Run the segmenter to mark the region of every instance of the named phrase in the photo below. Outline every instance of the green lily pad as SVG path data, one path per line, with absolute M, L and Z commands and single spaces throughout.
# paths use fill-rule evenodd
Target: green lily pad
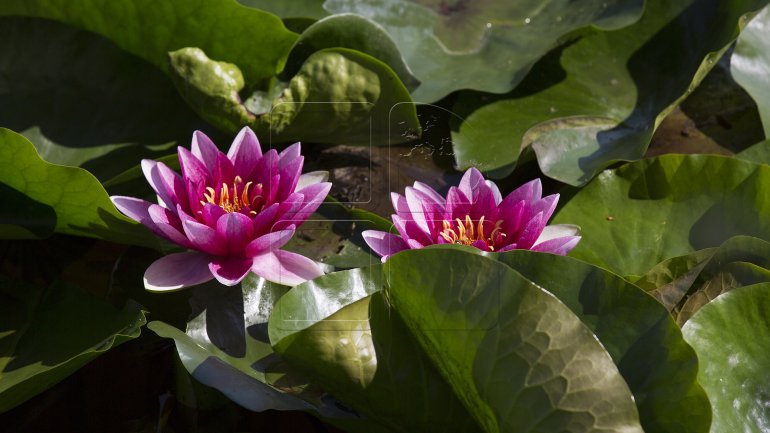
M 662 261 L 706 248 L 719 246 L 732 236 L 745 235 L 770 240 L 770 167 L 726 157 L 706 155 L 666 155 L 629 164 L 614 170 L 606 170 L 574 196 L 556 215 L 553 222 L 576 224 L 581 227 L 583 237 L 571 256 L 602 266 L 620 275 L 641 275 Z
M 60 3 L 43 0 L 13 0 L 3 2 L 0 6 L 0 15 L 31 16 L 55 20 L 105 36 L 121 48 L 150 62 L 164 71 L 168 71 L 167 52 L 195 45 L 216 58 L 239 65 L 249 83 L 257 83 L 270 78 L 283 68 L 288 49 L 296 38 L 296 34 L 287 30 L 279 18 L 268 13 L 239 5 L 235 0 L 171 0 L 160 6 L 154 0 L 140 0 L 127 3 L 108 0 L 74 0 Z
M 549 431 L 582 432 L 615 431 L 642 432 L 632 394 L 611 358 L 593 334 L 570 309 L 553 296 L 502 263 L 465 251 L 428 248 L 419 250 L 407 250 L 391 256 L 384 266 L 388 298 L 427 354 L 485 432 L 517 431 L 522 432 Z
M 474 421 L 422 351 L 416 341 L 408 336 L 408 330 L 395 312 L 389 308 L 381 293 L 381 264 L 369 267 L 330 274 L 295 287 L 277 303 L 269 323 L 270 340 L 277 351 L 292 364 L 316 380 L 324 388 L 363 415 L 393 431 L 404 432 L 466 432 L 479 431 Z
M 758 163 L 766 164 L 770 165 L 770 140 L 766 140 L 761 142 L 760 142 L 753 145 L 736 154 L 736 158 Z
M 23 202 L 25 207 L 4 209 L 1 214 L 3 218 L 0 225 L 0 238 L 44 236 L 53 232 L 98 238 L 116 242 L 147 246 L 157 246 L 157 239 L 145 228 L 122 215 L 113 205 L 104 189 L 96 178 L 84 169 L 54 165 L 42 160 L 37 154 L 33 145 L 23 136 L 4 128 L 0 128 L 0 187 L 11 192 L 15 203 Z M 27 230 L 28 236 L 19 236 L 19 228 Z M 31 218 L 27 211 L 42 218 Z
M 496 93 L 508 92 L 518 84 L 537 60 L 560 42 L 561 38 L 574 31 L 591 25 L 607 29 L 622 27 L 637 20 L 643 8 L 642 1 L 584 1 L 579 3 L 564 1 L 534 2 L 463 1 L 351 0 L 326 0 L 324 8 L 333 13 L 351 12 L 365 17 L 382 26 L 394 40 L 407 64 L 421 84 L 412 94 L 416 101 L 434 102 L 459 89 L 472 89 Z
M 719 297 L 702 308 L 683 328 L 684 337 L 694 347 L 699 359 L 699 379 L 708 394 L 714 413 L 714 419 L 711 429 L 711 433 L 764 432 L 770 424 L 770 413 L 767 409 L 767 402 L 770 395 L 770 359 L 767 355 L 770 350 L 770 323 L 767 313 L 770 309 L 770 284 L 764 283 L 736 289 Z
M 189 143 L 191 131 L 203 128 L 204 124 L 181 99 L 168 78 L 151 65 L 121 50 L 109 41 L 95 34 L 43 19 L 0 16 L 0 124 L 18 131 L 32 142 L 43 159 L 54 164 L 84 167 L 102 181 L 138 164 L 142 158 L 156 158 L 169 152 L 175 142 Z
M 770 138 L 770 7 L 765 6 L 748 24 L 738 39 L 730 63 L 730 69 L 735 81 L 743 87 L 753 98 L 757 105 L 764 129 L 766 138 Z
M 181 94 L 201 116 L 224 130 L 234 132 L 244 125 L 250 125 L 261 137 L 269 137 L 270 142 L 304 141 L 323 143 L 340 143 L 366 145 L 385 145 L 407 140 L 396 131 L 420 129 L 415 107 L 402 83 L 388 66 L 376 59 L 361 52 L 343 48 L 331 48 L 318 51 L 309 56 L 300 69 L 288 83 L 274 82 L 269 92 L 258 91 L 242 103 L 238 93 L 244 87 L 244 80 L 237 65 L 211 60 L 199 48 L 186 48 L 170 54 L 173 78 Z
M 691 347 L 686 344 L 677 325 L 662 305 L 637 287 L 620 277 L 602 269 L 568 257 L 527 251 L 511 251 L 492 256 L 519 272 L 526 278 L 556 296 L 593 331 L 609 354 L 634 395 L 642 426 L 645 432 L 694 432 L 708 433 L 711 416 L 711 412 L 707 396 L 697 381 L 697 358 Z
M 510 94 L 503 96 L 463 93 L 455 102 L 454 111 L 467 120 L 454 126 L 453 139 L 457 163 L 463 169 L 473 165 L 485 170 L 495 170 L 495 176 L 505 176 L 513 170 L 521 149 L 530 145 L 536 154 L 541 169 L 547 176 L 572 185 L 583 185 L 604 168 L 615 162 L 638 160 L 644 155 L 654 131 L 661 121 L 702 79 L 738 35 L 746 20 L 746 15 L 763 7 L 768 1 L 700 2 L 693 0 L 651 0 L 646 3 L 643 17 L 633 25 L 615 31 L 595 31 L 550 53 L 534 67 L 526 80 Z
M 4 279 L 0 284 L 0 314 L 3 318 L 3 324 L 0 328 L 0 413 L 7 411 L 57 383 L 112 347 L 139 336 L 141 327 L 146 323 L 145 316 L 140 305 L 130 301 L 119 309 L 89 294 L 79 287 L 58 281 L 45 288 L 34 284 Z
M 240 4 L 265 11 L 285 19 L 302 17 L 306 18 L 321 19 L 329 14 L 323 7 L 323 0 L 294 0 L 290 1 L 280 0 L 237 0 Z

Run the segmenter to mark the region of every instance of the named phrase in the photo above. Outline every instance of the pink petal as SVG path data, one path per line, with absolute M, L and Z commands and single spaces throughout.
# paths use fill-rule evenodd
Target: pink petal
M 201 222 L 210 227 L 215 227 L 216 223 L 220 217 L 227 212 L 219 206 L 209 203 L 205 203 L 201 210 L 200 215 Z
M 288 242 L 295 233 L 295 225 L 291 225 L 285 229 L 265 234 L 255 239 L 245 246 L 245 253 L 247 257 L 254 257 L 280 248 Z
M 298 141 L 282 151 L 279 156 L 279 169 L 284 167 L 292 162 L 296 158 L 300 157 L 301 151 L 301 145 Z
M 229 183 L 233 181 L 236 175 L 234 167 L 232 163 L 228 157 L 222 153 L 218 153 L 215 166 L 213 171 L 212 182 L 217 184 L 211 186 L 218 191 L 222 186 L 223 182 Z
M 443 207 L 436 203 L 426 194 L 414 188 L 407 187 L 405 191 L 406 200 L 415 223 L 426 233 L 434 234 L 436 227 L 441 225 L 443 218 Z
M 506 197 L 498 208 L 498 218 L 504 221 L 503 229 L 509 239 L 515 236 L 519 232 L 525 221 L 524 216 L 527 206 L 524 200 L 514 202 Z
M 212 174 L 216 165 L 217 155 L 221 153 L 214 143 L 201 131 L 195 131 L 193 135 L 191 148 L 192 154 L 206 166 L 210 175 Z
M 502 200 L 502 196 L 500 191 L 496 184 L 489 180 L 484 181 L 489 188 L 492 193 L 496 205 L 500 204 Z
M 146 222 L 152 222 L 148 212 L 149 207 L 153 204 L 144 200 L 132 197 L 120 196 L 111 196 L 111 200 L 118 210 L 130 218 L 147 226 Z
M 527 222 L 516 241 L 520 248 L 525 249 L 531 248 L 543 230 L 546 223 L 544 218 L 544 214 L 540 212 Z
M 242 254 L 246 244 L 252 240 L 254 235 L 254 231 L 251 218 L 241 213 L 234 212 L 232 213 L 227 213 L 220 217 L 216 225 L 216 229 L 217 237 L 221 239 L 224 243 L 227 250 L 232 254 Z
M 485 185 L 485 180 L 482 174 L 475 168 L 471 166 L 464 174 L 457 188 L 469 199 L 472 204 L 475 204 L 477 197 L 479 188 L 483 185 Z
M 579 242 L 582 236 L 568 236 L 566 237 L 561 237 L 542 242 L 532 247 L 530 250 L 549 253 L 560 255 L 567 255 Z
M 550 218 L 554 211 L 557 205 L 559 198 L 559 194 L 552 194 L 541 199 L 537 201 L 531 206 L 530 210 L 530 214 L 533 215 L 539 212 L 543 212 L 544 216 L 544 220 L 547 222 Z
M 159 205 L 151 205 L 148 210 L 150 216 L 161 235 L 172 242 L 185 247 L 189 247 L 190 243 L 187 238 L 183 233 L 182 224 L 177 214 Z
M 275 201 L 282 201 L 290 194 L 295 191 L 301 172 L 304 160 L 302 156 L 295 158 L 280 168 L 279 173 L 280 177 L 279 182 L 278 189 L 276 194 Z
M 302 194 L 294 193 L 286 200 L 280 203 L 279 204 L 272 225 L 266 231 L 274 231 L 281 230 L 292 224 L 298 225 L 303 221 L 296 221 L 294 217 L 303 204 L 304 198 Z
M 465 215 L 470 215 L 471 205 L 468 197 L 456 187 L 450 187 L 450 188 L 447 194 L 445 211 L 444 215 L 444 219 L 452 221 L 457 218 L 464 220 Z
M 165 164 L 151 160 L 144 159 L 141 164 L 144 175 L 150 184 L 167 208 L 171 209 L 175 209 L 177 204 L 181 202 L 186 202 L 186 187 L 180 175 L 169 168 Z
M 407 242 L 408 247 L 411 249 L 417 249 L 422 248 L 425 246 L 423 244 L 418 241 L 414 239 L 408 239 Z
M 182 212 L 179 215 L 182 222 L 182 227 L 186 236 L 190 243 L 190 247 L 209 254 L 216 255 L 222 255 L 226 254 L 227 250 L 222 239 L 218 237 L 215 229 L 209 226 L 200 223 L 188 215 Z
M 416 190 L 420 191 L 429 197 L 432 201 L 438 205 L 443 208 L 445 205 L 445 199 L 437 192 L 429 186 L 421 182 L 415 181 L 413 186 Z
M 215 278 L 222 284 L 228 286 L 233 286 L 241 282 L 249 272 L 252 265 L 252 259 L 241 257 L 218 257 L 212 259 L 208 266 L 208 268 Z
M 257 138 L 253 131 L 246 125 L 238 134 L 234 140 L 228 152 L 227 157 L 232 162 L 236 174 L 244 178 L 250 178 L 253 171 L 262 155 L 261 147 Z
M 255 234 L 259 236 L 261 234 L 273 231 L 273 227 L 277 213 L 278 213 L 280 204 L 274 203 L 261 211 L 257 215 L 252 218 L 252 224 Z
M 316 278 L 323 275 L 323 270 L 317 263 L 301 255 L 283 250 L 276 250 L 253 258 L 253 263 L 251 271 L 269 281 L 288 286 L 294 286 L 308 280 Z
M 407 201 L 405 197 L 395 192 L 391 192 L 391 202 L 396 214 L 404 218 L 412 219 L 411 212 L 410 208 Z
M 278 155 L 275 149 L 269 149 L 257 162 L 254 170 L 250 177 L 254 182 L 263 184 L 263 190 L 268 190 L 274 186 L 270 183 L 273 181 L 273 177 L 278 174 Z M 264 193 L 263 196 L 267 196 Z
M 292 215 L 291 219 L 298 225 L 303 222 L 313 214 L 322 203 L 328 194 L 332 184 L 328 182 L 311 185 L 297 192 L 303 196 L 303 202 L 300 208 Z
M 152 291 L 171 291 L 204 283 L 214 278 L 208 267 L 208 257 L 204 254 L 196 252 L 186 252 L 167 255 L 157 260 L 150 265 L 144 274 L 144 284 L 146 289 Z
M 404 241 L 409 242 L 409 240 L 414 239 L 418 241 L 422 244 L 430 244 L 434 243 L 432 234 L 424 231 L 419 227 L 415 221 L 405 219 L 397 215 L 392 215 L 391 219 L 392 219 L 394 225 Z
M 544 228 L 534 244 L 536 246 L 541 243 L 557 238 L 578 236 L 580 233 L 580 229 L 578 226 L 569 224 L 558 224 L 554 225 L 549 225 Z
M 385 257 L 408 248 L 406 242 L 399 236 L 386 232 L 371 230 L 366 230 L 362 232 L 362 237 L 369 247 L 376 253 L 382 257 Z
M 542 186 L 540 180 L 537 178 L 522 185 L 503 199 L 503 204 L 507 201 L 514 203 L 524 200 L 528 205 L 541 198 L 542 190 Z
M 213 183 L 210 179 L 209 169 L 197 158 L 188 150 L 182 147 L 178 147 L 178 156 L 182 173 L 182 175 L 186 181 L 195 184 L 209 185 Z

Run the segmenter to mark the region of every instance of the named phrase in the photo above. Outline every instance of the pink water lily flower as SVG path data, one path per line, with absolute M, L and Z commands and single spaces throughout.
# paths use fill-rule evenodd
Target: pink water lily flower
M 539 178 L 526 183 L 503 198 L 497 186 L 484 178 L 476 168 L 469 168 L 457 187 L 451 186 L 445 198 L 423 183 L 415 182 L 413 187 L 407 187 L 404 196 L 391 192 L 392 201 L 396 214 L 392 215 L 392 221 L 399 235 L 380 231 L 368 230 L 362 233 L 364 239 L 373 251 L 382 256 L 383 261 L 389 256 L 402 250 L 420 248 L 435 244 L 460 244 L 474 247 L 489 252 L 501 252 L 517 249 L 523 249 L 565 255 L 576 246 L 580 239 L 578 227 L 571 225 L 546 225 L 558 202 L 558 194 L 542 197 L 542 188 Z
M 324 274 L 319 265 L 305 256 L 279 249 L 293 236 L 297 226 L 306 220 L 320 205 L 331 187 L 323 171 L 301 175 L 304 159 L 300 154 L 300 143 L 295 143 L 279 153 L 272 149 L 263 154 L 257 138 L 251 128 L 245 127 L 240 131 L 226 155 L 219 150 L 206 135 L 198 131 L 193 134 L 191 150 L 179 147 L 178 154 L 182 175 L 178 174 L 162 163 L 150 160 L 141 161 L 144 175 L 158 196 L 158 205 L 133 197 L 112 196 L 112 201 L 121 212 L 144 225 L 156 234 L 193 251 L 167 255 L 152 263 L 144 275 L 145 288 L 156 291 L 173 290 L 206 282 L 214 278 L 226 286 L 238 284 L 250 271 L 270 281 L 292 286 Z

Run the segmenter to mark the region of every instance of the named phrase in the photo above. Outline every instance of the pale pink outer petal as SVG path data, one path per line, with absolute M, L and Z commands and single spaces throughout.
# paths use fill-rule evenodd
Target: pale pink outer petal
M 316 184 L 307 187 L 295 193 L 303 195 L 303 201 L 301 206 L 289 219 L 297 225 L 299 225 L 312 215 L 322 203 L 328 194 L 332 184 L 328 182 Z M 285 218 L 289 220 L 288 213 Z
M 483 176 L 480 171 L 473 167 L 470 167 L 464 174 L 457 188 L 467 197 L 472 204 L 476 204 L 476 200 L 478 199 L 478 192 L 481 185 L 485 185 L 485 181 Z
M 399 236 L 387 232 L 372 230 L 364 230 L 362 234 L 363 239 L 372 250 L 379 255 L 384 258 L 403 250 L 408 249 L 406 242 Z
M 392 205 L 397 215 L 403 218 L 413 219 L 411 215 L 411 211 L 406 199 L 403 195 L 391 191 L 391 199 Z
M 222 284 L 228 286 L 233 286 L 241 282 L 249 272 L 252 265 L 252 259 L 243 257 L 213 257 L 209 263 L 208 268 L 215 278 Z
M 253 263 L 251 271 L 269 281 L 288 286 L 294 286 L 308 280 L 311 280 L 324 274 L 323 269 L 315 262 L 301 255 L 283 250 L 276 250 L 253 258 Z
M 415 240 L 422 244 L 430 244 L 434 243 L 430 233 L 425 232 L 418 226 L 416 222 L 410 219 L 405 219 L 395 214 L 391 216 L 391 218 L 394 225 L 404 241 L 408 243 L 411 240 Z
M 329 178 L 329 171 L 314 171 L 301 174 L 295 187 L 295 191 L 298 191 L 306 187 L 311 185 L 316 184 L 323 182 L 327 182 Z
M 191 149 L 192 154 L 206 166 L 210 175 L 213 175 L 214 169 L 216 165 L 217 154 L 221 153 L 214 143 L 201 131 L 195 131 L 193 134 Z
M 167 255 L 157 260 L 150 265 L 145 272 L 144 277 L 144 284 L 146 289 L 152 291 L 171 291 L 204 283 L 212 279 L 213 276 L 209 269 L 208 264 L 209 259 L 207 255 L 196 252 L 184 252 Z
M 550 253 L 560 255 L 567 255 L 579 242 L 581 238 L 580 236 L 568 236 L 566 237 L 561 237 L 549 240 L 538 244 L 532 247 L 531 250 L 534 251 Z
M 235 174 L 239 175 L 244 178 L 249 177 L 256 166 L 262 155 L 261 146 L 252 129 L 247 126 L 242 128 L 234 140 L 228 152 L 227 156 L 234 166 Z
M 110 199 L 120 211 L 130 218 L 142 224 L 155 234 L 186 247 L 189 245 L 186 238 L 174 225 L 171 220 L 175 215 L 166 209 L 158 205 L 133 197 L 114 196 Z M 163 209 L 159 213 L 158 209 Z M 154 212 L 150 211 L 155 208 Z
M 148 210 L 152 203 L 137 198 L 124 196 L 111 196 L 110 199 L 119 211 L 130 218 L 140 223 L 149 227 L 149 223 L 154 225 L 149 215 Z
M 144 158 L 141 163 L 142 170 L 147 180 L 150 185 L 160 198 L 160 204 L 164 204 L 169 209 L 173 210 L 180 201 L 180 198 L 186 197 L 186 187 L 180 175 L 172 170 L 162 163 Z
M 294 225 L 291 225 L 284 230 L 276 231 L 261 236 L 255 239 L 245 246 L 245 255 L 248 257 L 254 257 L 280 248 L 288 242 L 294 234 L 296 229 Z
M 533 246 L 537 246 L 537 245 L 550 240 L 563 237 L 572 237 L 580 235 L 580 229 L 578 226 L 569 224 L 557 224 L 553 225 L 549 225 L 545 227 L 536 241 Z
M 413 186 L 416 190 L 420 191 L 430 197 L 432 201 L 444 208 L 445 205 L 445 198 L 441 196 L 441 195 L 428 185 L 418 181 L 416 181 Z
M 162 232 L 162 236 L 171 241 L 177 244 L 188 248 L 190 245 L 188 238 L 184 235 L 181 222 L 177 214 L 159 205 L 151 205 L 148 210 L 149 215 L 152 219 L 158 229 Z

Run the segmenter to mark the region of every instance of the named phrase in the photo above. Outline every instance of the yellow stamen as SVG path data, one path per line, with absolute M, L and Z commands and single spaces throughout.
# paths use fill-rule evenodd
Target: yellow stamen
M 261 209 L 264 200 L 261 196 L 262 188 L 262 184 L 257 184 L 253 191 L 253 197 L 250 201 L 250 189 L 253 183 L 250 181 L 245 184 L 240 194 L 238 192 L 238 185 L 242 184 L 243 180 L 240 176 L 236 176 L 233 181 L 232 186 L 232 194 L 231 196 L 229 184 L 222 184 L 219 193 L 218 201 L 215 189 L 211 187 L 206 187 L 203 196 L 205 200 L 200 200 L 201 205 L 208 203 L 216 205 L 220 207 L 228 213 L 241 211 L 245 208 L 248 210 L 250 215 L 256 215 Z
M 446 220 L 441 221 L 443 230 L 438 234 L 449 243 L 467 245 L 472 245 L 477 241 L 481 240 L 485 242 L 491 251 L 495 251 L 495 245 L 506 236 L 502 231 L 503 220 L 496 221 L 492 231 L 488 237 L 484 234 L 484 226 L 485 218 L 483 215 L 475 225 L 470 215 L 466 215 L 464 221 L 459 218 L 454 219 L 455 227 L 453 227 L 453 222 Z

